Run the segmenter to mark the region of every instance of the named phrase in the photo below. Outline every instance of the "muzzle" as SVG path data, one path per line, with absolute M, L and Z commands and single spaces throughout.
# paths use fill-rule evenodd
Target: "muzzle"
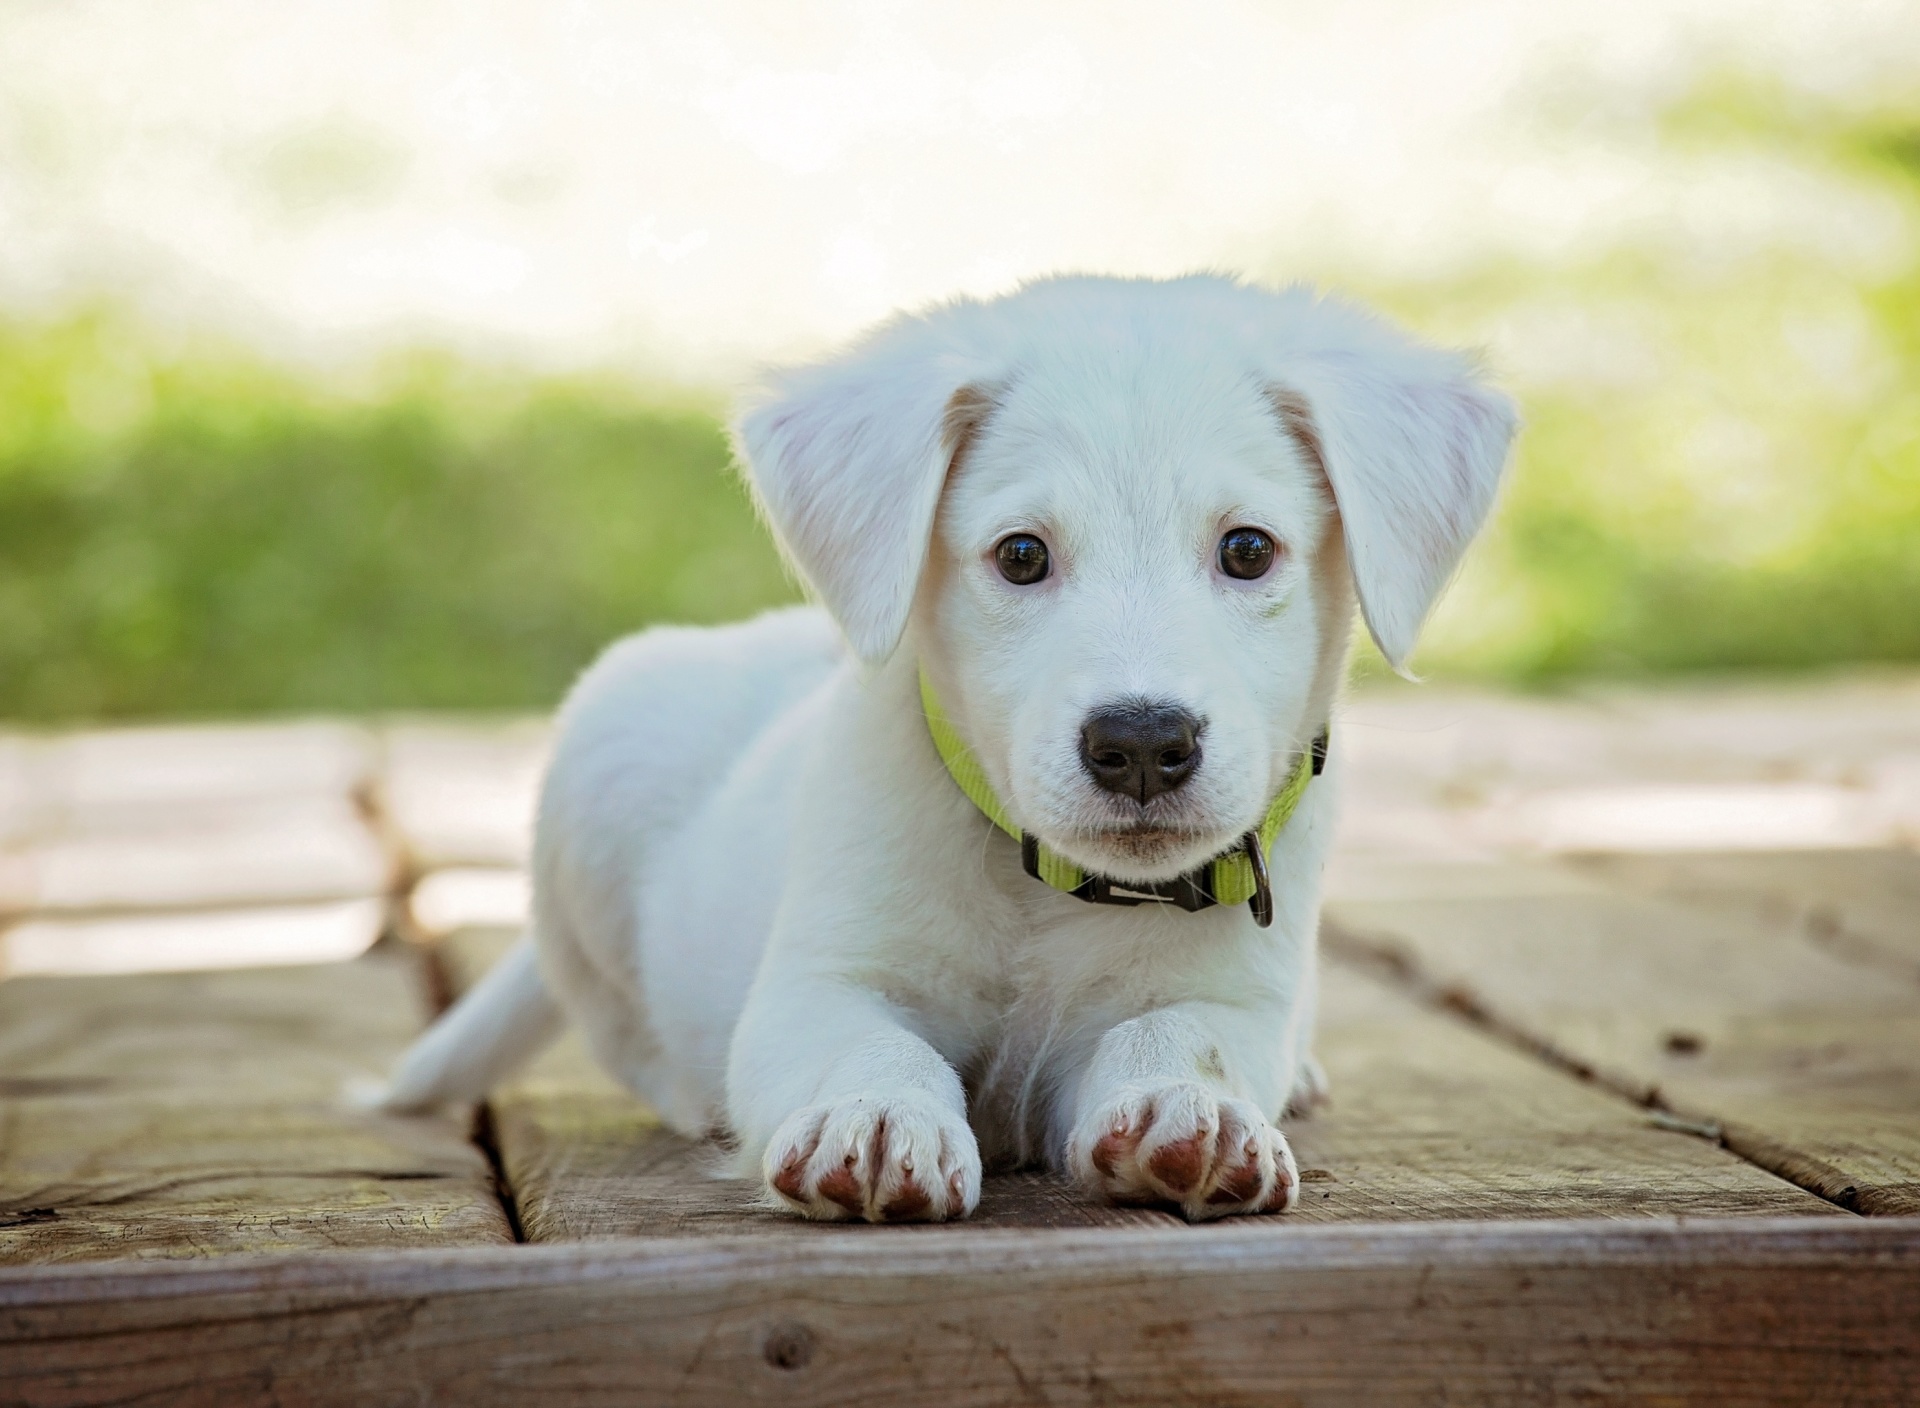
M 1020 844 L 1024 867 L 1031 876 L 1060 891 L 1091 903 L 1130 906 L 1161 902 L 1193 913 L 1217 905 L 1247 903 L 1258 926 L 1270 927 L 1274 911 L 1268 864 L 1272 847 L 1296 811 L 1313 778 L 1323 773 L 1330 735 L 1324 727 L 1308 747 L 1297 754 L 1286 779 L 1258 827 L 1246 832 L 1234 847 L 1173 880 L 1142 886 L 1090 873 L 1013 825 L 979 762 L 951 724 L 924 672 L 920 674 L 920 692 L 930 734 L 948 773 L 963 793 L 993 824 Z

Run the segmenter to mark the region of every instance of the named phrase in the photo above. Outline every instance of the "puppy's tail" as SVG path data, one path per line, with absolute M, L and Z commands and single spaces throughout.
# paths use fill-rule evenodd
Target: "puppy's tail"
M 538 968 L 533 938 L 523 937 L 401 1056 L 386 1086 L 371 1102 L 390 1111 L 419 1111 L 450 1102 L 469 1103 L 481 1099 L 496 1084 L 545 1047 L 561 1032 L 562 1012 L 547 991 Z

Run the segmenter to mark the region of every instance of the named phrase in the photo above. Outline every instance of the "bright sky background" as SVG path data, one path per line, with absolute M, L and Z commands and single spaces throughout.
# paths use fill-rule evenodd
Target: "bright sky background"
M 1649 112 L 1707 74 L 1749 70 L 1842 98 L 1920 72 L 1920 27 L 1907 3 L 1687 0 L 1400 0 L 1396 3 L 1002 3 L 943 4 L 410 0 L 0 0 L 0 312 L 39 314 L 105 295 L 131 302 L 163 327 L 209 327 L 301 359 L 351 360 L 393 345 L 432 343 L 543 365 L 614 363 L 694 381 L 731 377 L 749 360 L 802 354 L 896 308 L 1064 268 L 1162 274 L 1206 265 L 1281 277 L 1431 278 L 1501 252 L 1557 260 L 1643 238 L 1727 248 L 1808 241 L 1852 260 L 1893 259 L 1909 234 L 1893 215 L 1782 161 L 1722 161 L 1707 170 L 1656 147 Z

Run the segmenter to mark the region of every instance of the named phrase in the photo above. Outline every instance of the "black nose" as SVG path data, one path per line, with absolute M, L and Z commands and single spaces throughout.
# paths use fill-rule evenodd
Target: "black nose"
M 1198 768 L 1200 721 L 1187 711 L 1176 706 L 1143 702 L 1097 710 L 1088 716 L 1081 734 L 1081 760 L 1088 774 L 1103 789 L 1132 796 L 1144 804 L 1154 796 L 1181 787 Z

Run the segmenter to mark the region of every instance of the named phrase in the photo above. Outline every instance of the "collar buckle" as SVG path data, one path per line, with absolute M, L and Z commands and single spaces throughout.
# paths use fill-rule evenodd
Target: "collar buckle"
M 1065 892 L 1088 903 L 1132 907 L 1145 904 L 1170 904 L 1189 912 L 1196 912 L 1216 905 L 1218 901 L 1212 890 L 1211 861 L 1170 881 L 1138 885 L 1090 873 L 1080 885 Z M 1044 880 L 1039 867 L 1039 842 L 1032 835 L 1023 833 L 1021 839 L 1023 865 L 1029 875 Z

